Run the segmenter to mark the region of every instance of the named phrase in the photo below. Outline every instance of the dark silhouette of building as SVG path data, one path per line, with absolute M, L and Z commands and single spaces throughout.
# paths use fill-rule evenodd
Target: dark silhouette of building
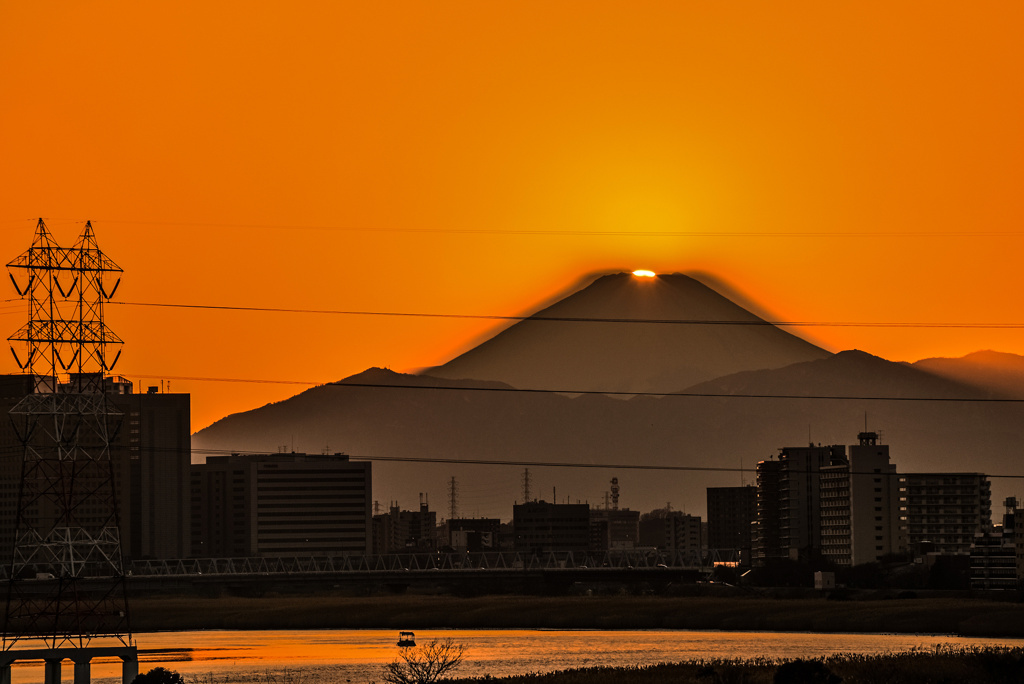
M 639 530 L 640 512 L 627 509 L 591 509 L 590 514 L 590 550 L 595 551 L 601 551 L 631 549 L 639 547 Z
M 447 522 L 449 544 L 455 551 L 468 551 L 472 552 L 498 550 L 500 546 L 501 526 L 500 520 L 495 518 L 477 518 L 473 519 L 452 519 Z
M 859 443 L 849 447 L 847 459 L 834 459 L 830 465 L 821 467 L 820 480 L 821 550 L 823 556 L 841 567 L 877 562 L 885 556 L 906 551 L 906 539 L 900 517 L 900 500 L 899 483 L 895 465 L 890 463 L 888 446 L 880 443 L 876 432 L 863 432 L 858 435 Z
M 190 437 L 190 398 L 189 394 L 133 393 L 133 383 L 121 377 L 111 376 L 71 374 L 68 381 L 55 387 L 58 395 L 65 386 L 104 393 L 119 415 L 112 421 L 116 425 L 109 439 L 120 525 L 121 549 L 126 561 L 149 558 L 162 559 L 187 557 L 190 552 L 190 514 L 188 481 L 191 456 Z M 0 488 L 0 553 L 5 561 L 9 559 L 13 541 L 13 523 L 17 510 L 18 487 L 21 475 L 22 437 L 8 412 L 19 401 L 39 388 L 51 391 L 55 389 L 49 378 L 23 374 L 0 376 Z
M 820 474 L 822 466 L 846 462 L 845 447 L 840 445 L 824 446 L 782 447 L 777 461 L 768 460 L 758 463 L 757 470 L 758 485 L 756 538 L 754 553 L 754 564 L 762 564 L 771 558 L 807 559 L 821 555 Z
M 672 511 L 665 509 L 659 509 L 642 515 L 639 522 L 640 546 L 651 547 L 671 552 L 682 552 L 702 554 L 704 547 L 704 527 L 700 516 L 693 516 L 680 511 Z
M 743 562 L 749 563 L 751 557 L 752 541 L 752 528 L 757 518 L 757 488 L 752 485 L 734 487 L 707 487 L 708 546 L 710 550 L 721 552 L 735 552 Z
M 311 455 L 297 453 L 219 456 L 208 458 L 206 464 L 193 464 L 191 480 L 192 520 L 192 554 L 197 557 L 226 556 L 282 556 L 364 554 L 368 552 L 370 533 L 371 463 L 353 462 L 345 454 Z
M 1016 522 L 1018 501 L 1014 496 L 1004 500 L 1005 511 L 1002 526 L 994 529 L 976 532 L 970 549 L 971 571 L 970 588 L 983 590 L 1002 589 L 1014 590 L 1018 588 Z
M 379 554 L 431 551 L 437 549 L 436 512 L 430 511 L 427 499 L 421 493 L 418 511 L 401 510 L 396 502 L 391 505 L 387 513 L 373 516 L 373 538 L 372 553 Z
M 513 523 L 515 538 L 515 550 L 527 553 L 546 553 L 556 551 L 588 551 L 590 543 L 590 510 L 588 504 L 558 504 L 541 501 L 513 505 Z
M 991 501 L 990 484 L 986 475 L 979 473 L 948 472 L 944 473 L 911 473 L 899 475 L 907 539 L 911 551 L 918 552 L 925 550 L 942 555 L 968 555 L 976 533 L 988 530 L 991 526 Z

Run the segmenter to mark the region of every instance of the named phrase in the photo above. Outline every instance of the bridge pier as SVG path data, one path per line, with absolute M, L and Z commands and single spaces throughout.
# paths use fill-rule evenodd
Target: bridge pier
M 91 684 L 91 656 L 85 655 L 74 659 L 74 684 Z
M 91 660 L 95 657 L 119 657 L 122 661 L 122 684 L 130 684 L 139 673 L 138 652 L 136 646 L 124 646 L 122 647 L 96 647 L 16 650 L 0 651 L 0 684 L 11 684 L 11 665 L 17 660 L 42 660 L 44 664 L 44 684 L 61 684 L 61 676 L 62 660 L 71 659 L 74 665 L 74 684 L 91 684 Z
M 139 672 L 139 663 L 137 653 L 128 654 L 122 655 L 122 684 L 131 684 Z
M 62 659 L 44 659 L 44 684 L 61 684 L 61 677 Z

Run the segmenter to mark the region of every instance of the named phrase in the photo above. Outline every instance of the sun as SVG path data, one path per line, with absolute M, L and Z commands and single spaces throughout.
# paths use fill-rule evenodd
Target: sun
M 655 272 L 648 270 L 636 270 L 631 273 L 635 276 L 639 277 L 652 278 L 656 276 Z

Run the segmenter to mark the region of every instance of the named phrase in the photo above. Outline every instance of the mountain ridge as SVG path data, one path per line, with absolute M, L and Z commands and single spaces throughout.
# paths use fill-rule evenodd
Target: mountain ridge
M 618 392 L 670 392 L 701 381 L 744 370 L 781 367 L 799 361 L 826 357 L 829 352 L 770 324 L 691 277 L 676 273 L 644 278 L 626 272 L 601 276 L 584 288 L 501 331 L 474 348 L 441 365 L 421 370 L 422 374 L 436 377 L 498 380 L 518 388 Z

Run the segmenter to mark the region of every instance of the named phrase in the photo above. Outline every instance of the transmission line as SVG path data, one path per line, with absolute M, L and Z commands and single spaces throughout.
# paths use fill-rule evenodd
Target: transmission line
M 701 230 L 675 231 L 571 229 L 562 228 L 546 229 L 485 228 L 329 225 L 275 224 L 100 219 L 93 218 L 95 222 L 107 225 L 136 225 L 175 226 L 191 228 L 252 229 L 287 231 L 361 232 L 366 233 L 404 233 L 480 235 L 506 235 L 571 237 L 575 236 L 592 237 L 645 237 L 756 238 L 760 237 L 797 238 L 852 238 L 933 237 L 968 238 L 989 237 L 998 238 L 1023 236 L 1024 231 L 1015 230 L 999 231 L 990 230 L 916 231 L 870 231 L 866 230 L 822 231 L 783 230 L 779 231 L 723 231 Z M 44 220 L 82 224 L 85 220 L 44 216 Z M 7 223 L 20 224 L 24 219 L 6 219 Z M 23 221 L 36 221 L 35 217 Z
M 917 328 L 940 329 L 1024 329 L 1024 323 L 955 323 L 823 321 L 777 321 L 760 319 L 746 320 L 583 317 L 523 315 L 473 314 L 384 311 L 343 310 L 199 304 L 112 301 L 108 304 L 126 306 L 268 313 L 289 313 L 358 316 L 455 319 L 512 321 L 635 324 L 734 326 L 815 327 Z

